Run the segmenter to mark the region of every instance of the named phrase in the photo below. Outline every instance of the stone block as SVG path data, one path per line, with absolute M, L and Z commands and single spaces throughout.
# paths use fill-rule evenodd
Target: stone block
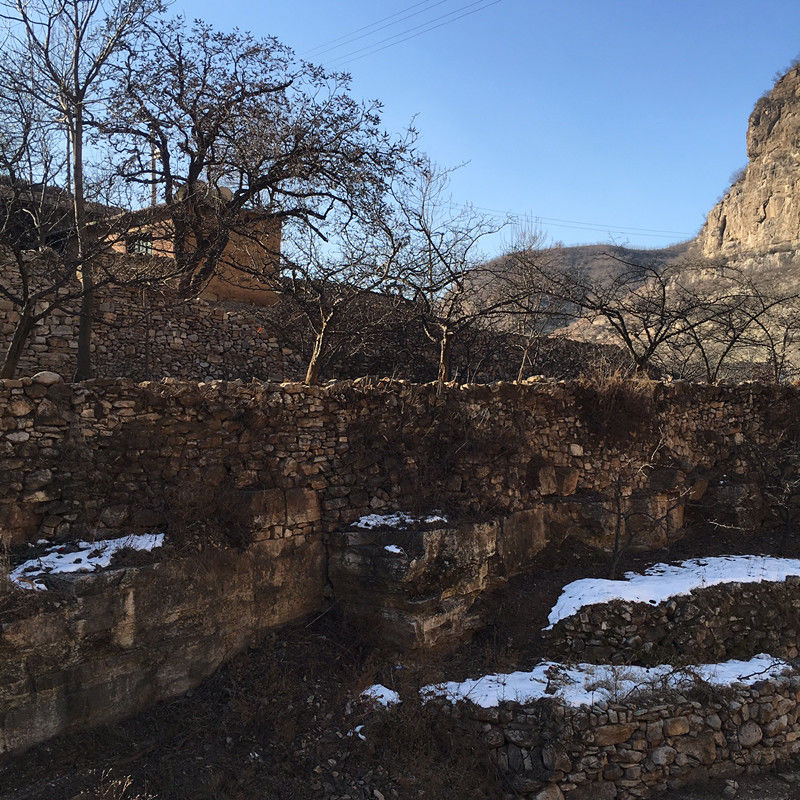
M 287 525 L 318 522 L 321 518 L 321 512 L 318 493 L 312 489 L 288 489 L 286 493 L 286 513 Z
M 627 741 L 638 729 L 638 724 L 634 723 L 618 724 L 602 726 L 597 728 L 594 733 L 595 745 L 601 747 L 620 744 Z

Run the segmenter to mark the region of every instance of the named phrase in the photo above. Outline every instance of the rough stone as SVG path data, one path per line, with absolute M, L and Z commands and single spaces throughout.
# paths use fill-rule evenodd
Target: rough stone
M 744 748 L 751 748 L 760 742 L 763 738 L 763 732 L 760 726 L 755 722 L 751 720 L 742 725 L 738 732 L 738 740 L 740 745 Z

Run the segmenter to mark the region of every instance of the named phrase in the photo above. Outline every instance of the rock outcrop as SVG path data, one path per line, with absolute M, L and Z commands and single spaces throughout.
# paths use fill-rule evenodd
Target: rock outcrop
M 747 135 L 748 163 L 743 173 L 711 211 L 697 241 L 701 253 L 707 257 L 730 257 L 755 252 L 760 253 L 800 249 L 800 65 L 796 65 L 780 78 L 771 91 L 759 99 L 750 117 Z

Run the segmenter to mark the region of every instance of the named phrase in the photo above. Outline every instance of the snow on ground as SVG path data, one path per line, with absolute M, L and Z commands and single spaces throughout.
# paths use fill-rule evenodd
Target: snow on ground
M 90 572 L 108 567 L 114 555 L 119 551 L 126 548 L 141 551 L 149 551 L 163 546 L 164 534 L 131 535 L 114 539 L 99 540 L 92 542 L 81 541 L 69 546 L 57 545 L 51 546 L 42 554 L 20 564 L 11 571 L 10 578 L 13 582 L 25 589 L 45 590 L 47 586 L 40 580 L 44 575 L 60 573 L 81 572 Z
M 384 550 L 392 554 L 405 554 L 405 551 L 398 545 L 393 544 L 384 546 Z
M 376 684 L 369 687 L 361 693 L 361 697 L 365 699 L 373 702 L 381 706 L 387 707 L 396 704 L 400 702 L 399 694 L 395 691 L 381 684 Z
M 618 599 L 626 601 L 656 604 L 678 595 L 685 595 L 696 589 L 723 583 L 737 582 L 746 583 L 766 581 L 784 581 L 788 575 L 800 575 L 800 559 L 793 559 L 751 555 L 717 557 L 687 560 L 678 565 L 656 564 L 641 574 L 630 572 L 626 573 L 623 580 L 612 580 L 592 578 L 577 580 L 565 586 L 560 597 L 548 617 L 548 629 L 560 620 L 570 616 L 586 606 Z
M 553 662 L 541 662 L 532 671 L 489 675 L 460 682 L 449 682 L 423 687 L 421 694 L 425 697 L 442 696 L 452 703 L 465 700 L 482 707 L 493 707 L 504 701 L 528 702 L 547 697 L 558 697 L 568 706 L 592 705 L 601 702 L 621 699 L 633 693 L 663 688 L 677 689 L 691 685 L 699 679 L 715 686 L 727 686 L 737 682 L 751 684 L 761 680 L 777 677 L 792 668 L 785 662 L 762 653 L 749 661 L 732 661 L 676 669 L 668 664 L 649 668 L 629 666 L 581 664 L 570 666 Z
M 425 524 L 444 523 L 448 520 L 438 512 L 428 515 L 414 515 L 402 512 L 387 514 L 370 514 L 362 517 L 354 523 L 352 527 L 364 529 L 391 528 L 402 530 L 418 524 Z

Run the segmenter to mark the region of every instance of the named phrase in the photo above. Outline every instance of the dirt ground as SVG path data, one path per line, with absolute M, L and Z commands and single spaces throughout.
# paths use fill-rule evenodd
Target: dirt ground
M 441 799 L 503 800 L 510 789 L 489 761 L 486 749 L 474 733 L 452 730 L 452 723 L 417 702 L 417 686 L 442 679 L 460 679 L 486 672 L 529 667 L 542 656 L 541 628 L 563 584 L 586 574 L 604 575 L 602 565 L 591 566 L 595 554 L 573 550 L 568 560 L 542 559 L 548 566 L 516 580 L 484 601 L 488 627 L 455 654 L 425 657 L 421 662 L 369 647 L 360 632 L 339 617 L 335 606 L 320 616 L 271 633 L 259 647 L 238 656 L 186 696 L 159 705 L 131 719 L 91 731 L 60 737 L 15 758 L 0 759 L 0 800 L 340 800 Z M 784 764 L 775 776 L 741 778 L 734 796 L 742 800 L 800 800 L 800 768 Z M 626 567 L 637 569 L 657 560 L 748 551 L 747 542 L 713 537 L 702 542 L 687 540 L 671 551 L 629 558 Z M 358 702 L 360 690 L 376 681 L 396 689 L 406 702 L 378 715 Z M 715 785 L 672 793 L 663 800 L 705 800 L 726 797 L 724 779 Z M 798 556 L 796 544 L 761 541 L 766 553 Z

